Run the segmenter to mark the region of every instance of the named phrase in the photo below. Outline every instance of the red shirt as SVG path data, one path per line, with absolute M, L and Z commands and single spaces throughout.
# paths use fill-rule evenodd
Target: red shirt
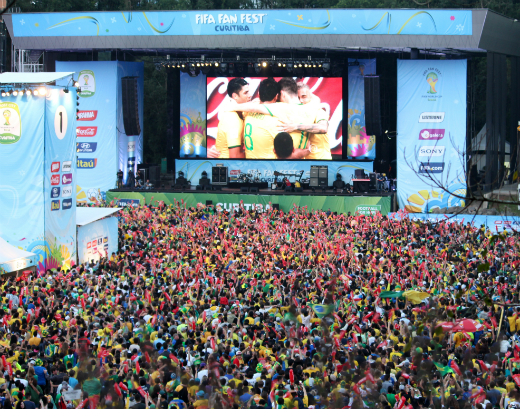
M 220 298 L 220 304 L 223 305 L 228 305 L 229 303 L 228 299 L 226 299 L 228 298 L 224 296 Z

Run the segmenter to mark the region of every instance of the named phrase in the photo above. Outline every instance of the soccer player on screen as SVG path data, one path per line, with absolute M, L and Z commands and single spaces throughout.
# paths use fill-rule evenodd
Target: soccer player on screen
M 244 158 L 245 156 L 243 149 L 244 118 L 239 112 L 224 111 L 219 113 L 219 121 L 216 141 L 214 146 L 208 150 L 208 158 L 219 158 L 223 159 L 234 158 Z M 249 92 L 249 84 L 242 78 L 234 78 L 228 82 L 227 92 L 228 96 L 237 103 L 245 103 L 251 100 Z
M 309 145 L 311 153 L 304 159 L 321 160 L 328 160 L 332 159 L 330 148 L 329 136 L 327 132 L 323 133 L 317 133 L 309 132 Z M 307 84 L 302 82 L 298 82 L 298 96 L 301 103 L 307 107 L 311 111 L 316 110 L 316 122 L 324 121 L 328 121 L 328 115 L 321 105 L 321 101 L 320 98 L 313 94 Z M 286 130 L 292 128 L 286 123 L 284 129 Z

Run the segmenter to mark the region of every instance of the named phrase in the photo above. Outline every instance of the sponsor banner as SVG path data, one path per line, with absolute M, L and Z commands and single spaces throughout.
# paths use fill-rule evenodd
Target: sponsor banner
M 491 216 L 479 215 L 459 214 L 457 215 L 451 214 L 414 213 L 407 216 L 412 220 L 419 220 L 435 222 L 459 223 L 468 224 L 478 228 L 483 226 L 490 230 L 493 233 L 502 232 L 503 230 L 512 231 L 520 231 L 520 217 L 516 216 Z M 398 218 L 401 216 L 397 213 L 391 213 L 387 216 L 391 218 Z
M 376 59 L 360 59 L 362 60 L 349 59 L 348 76 L 348 146 L 347 155 L 354 158 L 358 157 L 371 159 L 375 159 L 375 150 L 376 136 L 366 134 L 365 121 L 365 106 L 364 83 L 364 75 L 376 75 Z
M 207 200 L 211 200 L 214 206 L 218 206 L 222 209 L 232 210 L 239 207 L 242 201 L 245 208 L 250 209 L 255 208 L 260 211 L 269 210 L 273 204 L 278 204 L 281 210 L 287 212 L 296 205 L 302 207 L 306 206 L 310 209 L 327 211 L 329 207 L 332 212 L 345 213 L 349 212 L 353 214 L 357 211 L 361 214 L 368 214 L 370 210 L 379 211 L 384 215 L 388 214 L 391 209 L 391 197 L 384 197 L 372 196 L 368 197 L 356 196 L 328 196 L 308 195 L 304 196 L 292 195 L 247 195 L 233 194 L 167 193 L 113 192 L 108 191 L 107 196 L 107 201 L 118 199 L 118 203 L 124 200 L 140 200 L 141 204 L 148 203 L 152 200 L 163 201 L 168 205 L 183 200 L 188 207 L 195 206 L 199 203 L 205 204 Z
M 185 35 L 190 36 L 227 35 L 299 35 L 304 34 L 316 36 L 327 35 L 420 35 L 437 36 L 441 35 L 462 36 L 472 35 L 472 10 L 398 9 L 304 9 L 264 10 L 240 10 L 154 11 L 126 13 L 116 12 L 94 12 L 24 13 L 23 19 L 17 18 L 12 19 L 14 37 L 51 37 L 90 36 L 95 37 L 118 36 L 174 36 Z M 89 79 L 86 85 L 80 80 L 80 87 L 87 85 L 90 93 L 92 85 Z M 103 88 L 98 83 L 98 89 Z
M 88 159 L 84 158 L 78 158 L 77 161 L 77 169 L 92 169 L 96 167 L 97 163 L 97 158 Z
M 117 202 L 118 207 L 125 207 L 127 206 L 138 207 L 140 203 L 139 199 L 118 199 Z
M 45 157 L 47 162 L 56 161 L 61 165 L 60 173 L 52 173 L 52 168 L 46 171 L 45 180 L 45 189 L 51 200 L 50 206 L 46 206 L 45 229 L 45 240 L 48 247 L 53 250 L 48 252 L 50 256 L 46 261 L 48 269 L 63 264 L 64 268 L 69 268 L 76 263 L 76 221 L 75 202 L 72 198 L 74 194 L 75 167 L 73 165 L 76 155 L 75 149 L 76 139 L 76 106 L 77 100 L 75 88 L 69 89 L 69 93 L 64 93 L 62 87 L 49 87 L 47 93 L 45 123 Z
M 103 257 L 110 257 L 111 254 L 118 251 L 118 218 L 113 216 L 78 227 L 78 257 L 80 264 L 93 259 L 96 261 Z
M 381 212 L 381 205 L 358 205 L 357 207 L 356 205 L 355 213 L 367 216 L 370 216 Z
M 77 114 L 78 119 L 76 120 L 81 121 L 93 121 L 97 119 L 98 111 L 96 110 L 79 110 Z
M 59 172 L 60 170 L 60 162 L 52 162 L 51 165 L 51 173 Z
M 0 102 L 0 111 L 2 114 L 2 118 L 0 121 L 0 144 L 14 144 L 20 140 L 22 133 L 22 123 L 20 111 L 18 104 L 14 102 Z
M 92 137 L 96 136 L 97 132 L 97 126 L 80 126 L 76 127 L 76 133 L 77 137 Z
M 79 153 L 93 153 L 96 151 L 97 147 L 97 142 L 78 142 L 80 143 L 76 143 L 76 152 Z
M 290 177 L 291 182 L 295 182 L 295 178 L 299 178 L 301 171 L 304 171 L 301 179 L 310 178 L 310 167 L 313 165 L 328 167 L 328 182 L 330 187 L 336 179 L 336 175 L 341 174 L 342 180 L 348 183 L 353 178 L 356 169 L 364 169 L 366 174 L 373 171 L 373 162 L 350 162 L 328 161 L 265 161 L 243 160 L 196 160 L 176 159 L 175 165 L 177 171 L 182 170 L 188 179 L 193 185 L 197 185 L 203 171 L 210 175 L 212 174 L 212 167 L 221 164 L 228 168 L 228 176 L 236 178 L 241 173 L 256 175 L 261 182 L 271 183 L 275 181 L 274 171 L 287 174 L 294 175 Z M 281 177 L 277 177 L 280 182 Z
M 56 198 L 60 197 L 60 187 L 55 187 L 51 188 L 51 198 Z
M 466 151 L 466 77 L 467 65 L 466 60 L 398 60 L 398 73 L 397 158 L 397 192 L 399 207 L 413 213 L 431 212 L 435 208 L 464 205 L 466 194 L 466 184 L 462 153 Z
M 90 70 L 83 70 L 78 73 L 79 90 L 78 95 L 83 98 L 87 97 L 91 97 L 95 94 L 96 90 L 96 83 L 94 71 Z

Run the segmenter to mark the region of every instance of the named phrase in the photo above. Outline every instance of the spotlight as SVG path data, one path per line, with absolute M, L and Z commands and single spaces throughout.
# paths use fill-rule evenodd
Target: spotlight
M 35 96 L 38 96 L 39 94 L 39 92 L 36 88 L 33 92 L 34 97 Z
M 39 89 L 39 94 L 43 96 L 46 94 L 46 88 L 42 87 L 40 88 Z M 79 99 L 79 96 L 78 97 Z
M 69 93 L 69 90 L 67 86 L 64 90 L 64 93 Z
M 13 96 L 18 96 L 18 91 L 16 90 L 13 91 Z
M 287 70 L 288 72 L 292 72 L 293 70 L 293 63 L 288 63 L 287 66 Z
M 217 62 L 213 63 L 215 64 L 215 67 L 219 67 L 219 63 Z
M 8 91 L 4 94 L 8 97 L 9 97 L 11 93 Z
M 79 82 L 77 81 L 73 83 L 75 84 L 74 85 L 76 88 L 80 86 Z
M 220 66 L 220 71 L 222 74 L 226 74 L 227 73 L 228 65 L 227 63 L 221 63 Z
M 322 68 L 324 72 L 328 72 L 330 69 L 330 63 L 323 63 L 322 66 Z
M 4 97 L 6 96 L 6 94 L 5 90 L 2 90 L 1 92 L 1 96 Z
M 280 63 L 278 63 L 278 67 L 281 67 L 283 65 Z
M 200 63 L 195 64 L 198 66 L 196 67 L 200 67 Z
M 25 92 L 26 95 L 28 96 L 32 94 L 31 90 L 29 89 L 28 88 Z
M 262 61 L 262 66 L 263 68 L 267 67 L 267 63 L 264 61 L 263 63 Z

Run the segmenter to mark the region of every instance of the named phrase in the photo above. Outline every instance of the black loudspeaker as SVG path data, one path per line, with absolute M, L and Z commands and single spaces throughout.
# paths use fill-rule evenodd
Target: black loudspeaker
M 376 189 L 377 177 L 376 173 L 373 173 L 373 172 L 369 174 L 369 178 L 370 180 L 369 185 L 370 189 Z
M 211 178 L 212 184 L 227 185 L 227 176 L 228 168 L 226 167 L 212 167 Z
M 127 136 L 135 136 L 140 135 L 141 131 L 139 123 L 138 96 L 137 77 L 124 77 L 121 79 L 122 93 L 123 121 L 125 132 Z
M 310 184 L 309 182 L 310 187 L 317 187 L 319 184 L 319 178 L 320 166 L 311 166 L 310 175 Z
M 160 186 L 160 167 L 158 166 L 150 166 L 148 170 L 149 173 L 148 178 L 152 184 L 156 187 Z
M 318 176 L 319 174 L 318 185 L 321 187 L 327 187 L 328 185 L 328 166 L 321 166 L 319 167 Z
M 379 136 L 382 134 L 381 121 L 380 98 L 380 93 L 379 76 L 365 76 L 364 81 L 365 114 L 365 126 L 367 135 L 374 135 Z
M 247 187 L 241 187 L 240 190 L 241 193 L 247 193 L 249 192 L 249 188 Z
M 279 204 L 276 204 L 276 203 L 272 205 L 273 210 L 279 210 Z
M 364 179 L 364 170 L 362 169 L 355 169 L 355 178 L 358 179 Z

